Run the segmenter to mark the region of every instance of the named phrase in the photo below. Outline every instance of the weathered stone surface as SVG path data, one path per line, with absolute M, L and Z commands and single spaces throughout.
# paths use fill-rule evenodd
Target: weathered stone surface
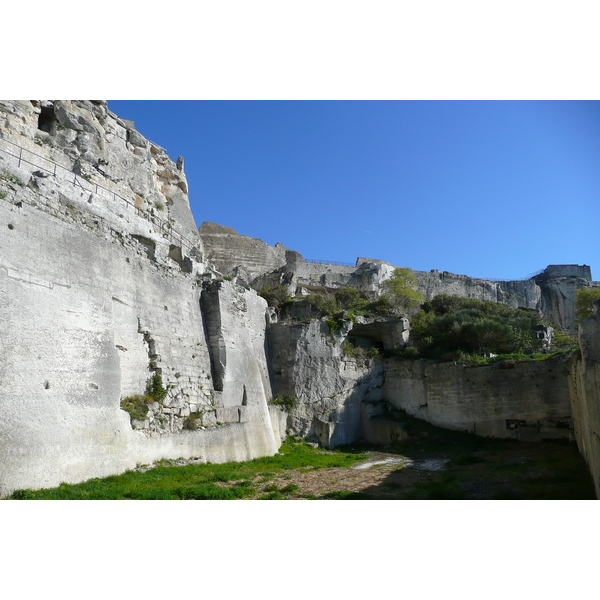
M 199 229 L 199 234 L 204 244 L 207 261 L 214 266 L 216 270 L 225 275 L 240 277 L 250 282 L 265 273 L 273 271 L 285 265 L 285 249 L 283 245 L 270 246 L 261 240 L 238 234 L 234 229 L 209 222 L 204 222 Z
M 597 497 L 600 498 L 600 300 L 595 300 L 595 313 L 579 323 L 579 336 L 581 351 L 581 359 L 573 361 L 570 371 L 571 399 L 575 434 L 579 449 L 588 464 L 594 483 Z
M 189 206 L 185 176 L 163 149 L 149 142 L 133 129 L 133 123 L 126 124 L 109 110 L 104 102 L 74 101 L 13 101 L 0 103 L 0 122 L 6 126 L 0 129 L 0 149 L 14 153 L 23 152 L 22 158 L 50 171 L 57 185 L 66 180 L 73 181 L 73 173 L 81 175 L 80 190 L 88 189 L 87 197 L 96 190 L 96 184 L 102 186 L 100 193 L 105 204 L 119 214 L 138 213 L 158 226 L 157 233 L 176 240 L 177 245 L 196 246 L 202 251 L 202 245 Z M 131 202 L 131 208 L 123 201 L 110 197 L 114 193 Z M 7 154 L 0 153 L 6 162 L 15 163 Z M 35 171 L 32 165 L 25 163 L 22 167 Z M 137 145 L 127 141 L 133 134 Z M 56 169 L 50 161 L 59 164 L 61 168 Z
M 467 369 L 451 364 L 352 358 L 343 353 L 342 342 L 387 350 L 406 343 L 411 328 L 406 318 L 383 322 L 361 317 L 344 321 L 341 329 L 331 332 L 326 319 L 315 319 L 312 310 L 298 302 L 293 315 L 278 315 L 253 291 L 220 279 L 219 274 L 229 274 L 257 288 L 266 283 L 282 284 L 295 294 L 352 286 L 374 298 L 395 267 L 382 260 L 359 258 L 353 267 L 306 262 L 299 253 L 238 234 L 232 229 L 205 222 L 198 233 L 190 210 L 182 159 L 175 165 L 163 150 L 140 135 L 132 122 L 118 118 L 101 101 L 0 101 L 0 222 L 5 227 L 0 246 L 0 496 L 18 487 L 44 487 L 116 473 L 163 458 L 196 457 L 203 461 L 243 460 L 275 453 L 287 431 L 330 447 L 354 441 L 361 436 L 383 444 L 400 439 L 404 430 L 381 412 L 386 401 L 439 425 L 487 435 L 533 439 L 570 435 L 569 425 L 572 413 L 575 435 L 600 490 L 600 374 L 600 331 L 598 313 L 580 324 L 581 359 L 565 365 L 559 360 Z M 438 271 L 415 273 L 426 299 L 444 293 L 539 309 L 563 330 L 575 328 L 574 299 L 578 288 L 596 286 L 586 265 L 553 265 L 528 281 L 494 282 Z M 132 420 L 120 407 L 121 397 L 143 394 L 152 375 L 159 374 L 168 391 L 165 398 L 148 402 L 148 413 Z M 298 397 L 298 405 L 288 413 L 268 401 L 278 394 Z M 285 324 L 290 317 L 310 321 L 299 325 Z M 218 268 L 212 272 L 204 256 Z
M 179 182 L 184 177 L 163 151 L 149 143 L 149 157 L 136 157 L 120 131 L 124 127 L 104 106 L 87 103 L 46 103 L 50 144 L 36 144 L 37 120 L 42 104 L 0 104 L 0 150 L 11 149 L 13 141 L 35 166 L 1 152 L 0 171 L 0 219 L 6 229 L 0 238 L 0 439 L 0 496 L 20 487 L 45 487 L 117 473 L 164 457 L 199 456 L 206 461 L 242 460 L 276 453 L 281 440 L 274 432 L 267 401 L 269 384 L 264 348 L 266 303 L 253 292 L 234 286 L 214 290 L 216 324 L 213 328 L 201 307 L 204 266 L 198 254 L 186 257 L 194 268 L 185 270 L 172 256 L 173 237 L 165 238 L 156 207 L 136 198 L 130 181 L 146 181 L 150 191 L 165 202 L 164 211 L 174 233 L 189 233 L 193 220 L 186 197 L 161 195 L 161 178 Z M 151 403 L 146 419 L 131 421 L 128 413 L 120 409 L 120 397 L 144 393 L 151 374 L 159 373 L 168 392 L 166 399 Z M 225 374 L 225 390 L 214 390 L 211 360 L 205 328 L 220 329 L 231 371 Z M 79 140 L 103 127 L 104 149 L 90 138 L 85 154 L 78 146 L 62 148 L 67 130 Z M 183 431 L 184 420 L 193 410 L 202 414 L 203 430 Z M 218 428 L 215 412 L 226 405 L 233 415 L 228 425 Z M 116 193 L 87 191 L 95 182 Z M 173 207 L 177 205 L 183 217 L 176 221 Z M 201 247 L 193 224 L 196 248 Z M 76 177 L 74 171 L 94 175 Z M 242 405 L 245 422 L 239 423 Z M 247 338 L 238 333 L 247 327 Z
M 559 359 L 473 367 L 466 367 L 452 363 L 439 364 L 428 361 L 401 361 L 386 359 L 384 367 L 386 375 L 383 393 L 386 400 L 410 414 L 442 427 L 469 431 L 483 436 L 506 437 L 529 440 L 537 440 L 547 437 L 571 437 L 571 413 L 567 367 L 569 360 Z
M 321 443 L 325 446 L 334 446 L 354 441 L 360 437 L 360 424 L 361 402 L 366 399 L 379 398 L 383 379 L 380 360 L 361 361 L 344 356 L 341 345 L 353 323 L 348 320 L 348 328 L 331 337 L 326 321 L 313 319 L 307 324 L 294 325 L 274 324 L 269 326 L 269 345 L 272 364 L 272 376 L 275 392 L 284 396 L 296 396 L 299 405 L 289 413 L 287 427 L 290 432 Z
M 586 287 L 590 287 L 594 284 L 587 280 L 579 277 L 559 277 L 559 278 L 543 280 L 539 282 L 541 290 L 541 299 L 539 308 L 558 329 L 575 333 L 577 330 L 577 321 L 575 313 L 575 302 L 577 290 Z

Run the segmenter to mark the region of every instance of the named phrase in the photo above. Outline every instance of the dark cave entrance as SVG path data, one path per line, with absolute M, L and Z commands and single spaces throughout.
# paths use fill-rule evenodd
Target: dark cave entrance
M 57 118 L 54 110 L 54 106 L 50 104 L 42 107 L 38 119 L 38 129 L 51 134 L 53 127 L 57 122 Z

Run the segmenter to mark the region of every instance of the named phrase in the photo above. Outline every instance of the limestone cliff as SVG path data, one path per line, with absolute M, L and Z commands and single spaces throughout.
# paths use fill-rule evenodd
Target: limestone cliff
M 345 355 L 342 346 L 353 326 L 351 321 L 345 322 L 341 330 L 331 332 L 326 319 L 313 319 L 307 324 L 288 325 L 281 323 L 272 323 L 268 330 L 274 389 L 279 395 L 296 397 L 299 403 L 290 413 L 287 424 L 290 433 L 318 442 L 327 447 L 350 443 L 357 440 L 361 433 L 360 413 L 362 403 L 367 400 L 380 399 L 383 376 L 380 359 L 358 359 Z
M 241 277 L 258 291 L 263 285 L 285 285 L 292 296 L 313 291 L 330 291 L 347 286 L 356 288 L 373 299 L 380 293 L 381 283 L 390 278 L 393 273 L 395 266 L 383 260 L 359 257 L 354 266 L 307 261 L 296 251 L 286 250 L 280 243 L 274 247 L 266 244 L 261 240 L 238 234 L 234 229 L 205 222 L 200 229 L 200 235 L 207 255 L 214 263 L 217 269 L 230 276 Z M 443 271 L 413 271 L 417 279 L 416 289 L 422 292 L 425 300 L 430 300 L 439 293 L 502 303 L 514 308 L 522 307 L 539 310 L 556 328 L 575 334 L 577 330 L 574 308 L 576 290 L 582 287 L 600 286 L 600 283 L 591 281 L 591 270 L 585 265 L 550 265 L 537 276 L 522 280 L 502 281 L 491 281 Z
M 266 302 L 254 292 L 226 282 L 218 282 L 203 261 L 202 245 L 189 206 L 185 173 L 165 153 L 108 110 L 103 102 L 1 102 L 0 108 L 0 312 L 0 495 L 19 487 L 44 487 L 117 473 L 162 458 L 195 457 L 205 461 L 243 460 L 275 453 L 280 443 L 280 417 L 266 405 L 271 396 L 264 341 Z M 136 419 L 120 408 L 121 397 L 143 394 L 155 374 L 166 388 L 166 396 L 147 405 L 147 412 Z M 223 347 L 227 367 L 218 386 L 213 375 L 222 357 L 214 353 L 214 340 Z
M 386 322 L 360 317 L 332 322 L 309 315 L 293 322 L 279 322 L 255 290 L 267 283 L 283 284 L 294 294 L 352 286 L 375 298 L 382 282 L 391 276 L 395 266 L 382 260 L 359 258 L 354 266 L 308 262 L 297 252 L 240 235 L 230 228 L 205 222 L 198 233 L 190 208 L 182 159 L 174 163 L 163 150 L 137 133 L 134 124 L 113 114 L 102 101 L 0 101 L 0 393 L 0 496 L 20 487 L 44 487 L 117 473 L 162 458 L 196 457 L 204 461 L 244 460 L 276 453 L 286 430 L 331 447 L 363 438 L 389 443 L 401 435 L 392 423 L 382 424 L 381 413 L 396 406 L 438 424 L 490 435 L 538 439 L 546 435 L 576 437 L 596 479 L 598 475 L 597 422 L 597 315 L 581 323 L 582 360 L 567 368 L 560 361 L 521 366 L 510 369 L 429 364 L 381 358 L 380 352 L 407 342 L 409 325 L 405 318 Z M 574 330 L 573 298 L 577 288 L 597 285 L 584 265 L 549 266 L 542 274 L 525 281 L 494 282 L 445 272 L 415 272 L 426 299 L 444 293 L 539 309 L 563 329 Z M 164 387 L 164 394 L 146 398 L 144 410 L 134 416 L 122 409 L 121 399 L 142 396 L 157 379 Z M 269 401 L 276 395 L 297 397 L 298 404 L 287 414 Z

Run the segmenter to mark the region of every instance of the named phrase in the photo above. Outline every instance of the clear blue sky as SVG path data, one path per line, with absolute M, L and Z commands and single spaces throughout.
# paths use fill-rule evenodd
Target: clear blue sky
M 421 270 L 439 269 L 478 277 L 518 279 L 550 264 L 578 263 L 591 265 L 593 278 L 600 281 L 600 101 L 109 101 L 109 108 L 123 118 L 133 120 L 142 134 L 165 149 L 174 160 L 183 155 L 195 222 L 213 221 L 274 245 L 277 241 L 309 258 L 354 262 L 357 256 L 384 259 L 396 265 Z

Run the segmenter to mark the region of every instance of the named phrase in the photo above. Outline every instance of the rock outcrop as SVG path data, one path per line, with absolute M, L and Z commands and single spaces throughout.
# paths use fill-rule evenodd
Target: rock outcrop
M 291 433 L 319 443 L 327 447 L 350 443 L 357 440 L 361 433 L 361 406 L 364 401 L 381 399 L 381 388 L 383 384 L 383 373 L 380 359 L 367 357 L 358 359 L 345 354 L 342 345 L 352 328 L 352 321 L 346 321 L 341 329 L 333 332 L 325 319 L 313 319 L 307 324 L 289 325 L 275 322 L 269 326 L 269 341 L 273 383 L 276 392 L 283 396 L 294 396 L 299 404 L 289 412 L 288 429 Z
M 490 435 L 528 438 L 575 435 L 598 485 L 600 454 L 598 447 L 598 313 L 581 323 L 582 360 L 566 365 L 557 360 L 517 366 L 513 369 L 441 365 L 382 358 L 382 353 L 407 343 L 410 329 L 407 319 L 318 318 L 298 302 L 294 319 L 280 321 L 255 290 L 267 284 L 285 285 L 295 295 L 350 286 L 374 298 L 395 269 L 389 262 L 360 257 L 354 266 L 308 262 L 298 253 L 278 244 L 274 247 L 214 223 L 204 223 L 198 232 L 190 209 L 182 157 L 175 164 L 164 150 L 144 138 L 131 122 L 119 118 L 101 101 L 0 101 L 0 278 L 0 496 L 22 487 L 38 488 L 113 474 L 164 458 L 195 457 L 204 461 L 244 460 L 276 453 L 286 432 L 332 447 L 361 438 L 386 443 L 400 439 L 404 432 L 384 416 L 396 406 L 439 425 Z M 574 297 L 578 288 L 595 286 L 588 266 L 556 265 L 525 281 L 494 282 L 445 272 L 414 272 L 425 298 L 450 294 L 541 310 L 560 330 L 575 331 Z M 298 401 L 284 412 L 271 398 L 278 396 Z
M 227 282 L 218 282 L 202 260 L 202 245 L 189 207 L 185 174 L 163 151 L 143 138 L 132 126 L 109 112 L 103 102 L 3 102 L 0 107 L 0 222 L 5 231 L 0 238 L 0 440 L 0 495 L 20 487 L 46 487 L 116 473 L 163 458 L 197 457 L 205 461 L 243 460 L 276 453 L 283 434 L 280 411 L 267 406 L 271 396 L 264 341 L 266 302 L 254 292 Z M 121 408 L 121 398 L 142 397 L 156 376 L 167 394 L 147 401 L 141 414 L 131 415 Z M 227 365 L 217 386 L 214 377 L 221 359 Z
M 286 264 L 285 247 L 281 244 L 270 246 L 261 240 L 238 234 L 233 228 L 220 225 L 210 222 L 204 222 L 199 229 L 199 235 L 207 247 L 206 261 L 213 266 L 215 270 L 227 276 L 239 278 L 247 282 L 253 281 L 262 275 L 276 270 Z
M 284 285 L 293 297 L 316 291 L 333 291 L 342 287 L 354 287 L 373 299 L 380 294 L 381 284 L 392 276 L 395 266 L 383 260 L 358 257 L 354 266 L 305 261 L 300 253 L 286 249 L 280 244 L 269 246 L 260 240 L 238 234 L 234 229 L 205 222 L 199 230 L 207 256 L 222 273 L 234 277 L 240 277 L 258 291 L 265 285 Z M 495 302 L 505 304 L 513 308 L 521 307 L 539 310 L 557 329 L 574 334 L 577 330 L 574 308 L 576 290 L 582 287 L 599 287 L 600 283 L 591 281 L 591 269 L 585 265 L 550 265 L 541 273 L 528 279 L 507 281 L 490 281 L 438 270 L 413 272 L 417 280 L 415 288 L 422 293 L 425 300 L 444 294 Z
M 594 314 L 579 323 L 579 336 L 581 352 L 581 358 L 573 361 L 570 371 L 571 401 L 574 424 L 574 431 L 578 446 L 589 467 L 595 487 L 597 497 L 600 498 L 600 300 L 595 300 Z

